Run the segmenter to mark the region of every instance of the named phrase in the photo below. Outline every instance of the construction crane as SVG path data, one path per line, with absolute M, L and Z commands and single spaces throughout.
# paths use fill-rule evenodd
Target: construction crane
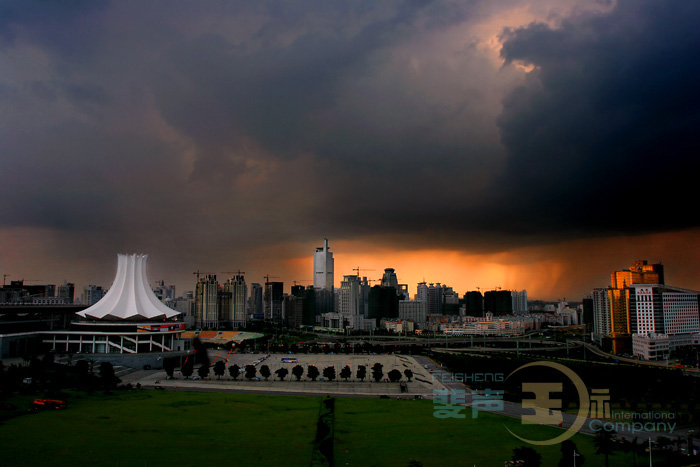
M 4 274 L 3 277 L 3 288 L 6 284 L 6 278 L 10 276 L 9 274 Z
M 225 274 L 232 274 L 241 275 L 246 273 L 243 271 L 237 270 L 239 271 L 223 271 L 220 273 Z
M 262 276 L 265 277 L 266 281 L 266 283 L 267 283 L 271 282 L 268 280 L 271 278 L 279 278 L 279 276 L 271 276 L 269 274 Z
M 357 272 L 356 276 L 360 276 L 360 271 L 375 271 L 375 269 L 363 269 L 358 266 L 357 268 L 352 268 L 352 270 Z
M 294 280 L 293 283 L 296 287 L 297 284 L 299 284 L 307 282 L 313 282 L 310 280 Z
M 199 281 L 200 275 L 212 274 L 213 273 L 203 272 L 199 270 L 198 270 L 192 273 L 195 275 L 196 275 L 197 281 L 198 283 Z

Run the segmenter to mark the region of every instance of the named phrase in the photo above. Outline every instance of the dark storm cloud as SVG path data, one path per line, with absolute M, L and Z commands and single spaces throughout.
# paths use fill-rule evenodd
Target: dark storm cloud
M 697 89 L 700 72 L 700 33 L 697 28 L 700 6 L 697 2 L 673 1 L 662 2 L 621 0 L 610 13 L 597 15 L 585 14 L 566 18 L 558 29 L 537 23 L 518 29 L 504 31 L 502 55 L 509 63 L 518 62 L 535 67 L 524 84 L 507 94 L 498 123 L 510 157 L 506 174 L 498 182 L 504 191 L 499 211 L 513 220 L 525 231 L 545 228 L 587 234 L 618 232 L 633 233 L 698 226 L 697 217 L 688 214 L 690 188 L 696 185 L 700 148 L 700 94 Z
M 314 15 L 314 9 L 296 3 L 289 15 L 283 14 L 290 6 L 276 4 L 265 9 L 271 14 L 271 21 L 250 39 L 253 45 L 239 46 L 220 34 L 208 34 L 172 45 L 159 64 L 154 91 L 157 105 L 167 121 L 194 139 L 202 150 L 202 159 L 227 157 L 222 153 L 237 151 L 242 140 L 252 139 L 272 156 L 289 158 L 299 154 L 311 152 L 325 158 L 364 157 L 348 144 L 358 138 L 370 147 L 376 144 L 371 134 L 353 134 L 351 128 L 343 128 L 342 110 L 342 88 L 346 81 L 362 77 L 369 66 L 367 62 L 372 53 L 410 34 L 415 14 L 429 2 L 416 1 L 399 4 L 390 16 L 369 20 L 356 31 L 345 31 L 326 26 L 320 30 L 300 31 L 289 44 L 278 45 L 278 36 L 299 21 L 300 12 Z M 331 27 L 347 9 L 347 3 L 338 3 L 329 21 Z M 360 10 L 373 10 L 370 4 L 361 2 Z
M 318 230 L 337 236 L 425 229 L 423 225 L 407 221 L 409 214 L 429 210 L 443 226 L 450 222 L 455 207 L 474 204 L 471 195 L 496 164 L 499 144 L 478 127 L 494 125 L 483 118 L 482 109 L 489 104 L 478 88 L 484 78 L 475 69 L 488 66 L 469 39 L 443 54 L 454 53 L 460 72 L 469 77 L 448 82 L 440 69 L 415 72 L 406 64 L 412 57 L 397 61 L 395 49 L 405 49 L 427 63 L 431 51 L 421 50 L 424 35 L 436 34 L 440 27 L 458 26 L 469 14 L 446 5 L 423 2 L 365 3 L 349 16 L 359 18 L 353 27 L 347 26 L 347 3 L 338 3 L 330 14 L 322 3 L 296 4 L 293 15 L 271 14 L 264 26 L 243 43 L 216 30 L 172 41 L 155 65 L 151 75 L 155 104 L 165 121 L 195 142 L 196 158 L 190 180 L 211 193 L 213 198 L 252 201 L 262 210 L 272 208 L 279 225 L 267 225 L 263 232 L 273 231 L 285 239 L 301 239 Z M 238 190 L 230 180 L 252 178 L 261 163 L 307 165 L 293 176 L 283 168 L 266 180 L 264 189 Z M 299 17 L 309 16 L 314 28 L 298 28 Z M 289 194 L 296 193 L 299 203 L 288 205 Z M 319 10 L 324 11 L 323 21 L 315 19 Z M 434 97 L 440 90 L 449 96 Z
M 100 13 L 104 11 L 108 4 L 107 0 L 78 0 L 65 2 L 52 0 L 4 2 L 0 6 L 0 39 L 7 45 L 25 39 L 59 53 L 64 67 L 69 59 L 71 62 L 80 61 L 96 50 L 99 43 L 97 40 L 100 36 Z
M 622 3 L 610 13 L 566 15 L 568 0 L 539 1 L 536 14 L 522 1 L 290 1 L 153 2 L 12 2 L 0 12 L 0 226 L 18 239 L 27 227 L 56 240 L 46 243 L 69 258 L 85 244 L 109 262 L 114 251 L 147 251 L 171 267 L 230 262 L 237 266 L 299 255 L 298 246 L 324 237 L 385 242 L 395 246 L 506 250 L 516 244 L 543 243 L 562 235 L 575 236 L 628 228 L 610 218 L 629 216 L 633 196 L 653 200 L 652 209 L 667 209 L 697 166 L 689 154 L 696 152 L 697 96 L 690 85 L 697 76 L 697 36 L 691 26 L 698 9 L 691 3 Z M 550 8 L 563 17 L 553 26 L 535 25 L 503 32 L 503 57 L 509 62 L 527 62 L 539 67 L 527 76 L 514 66 L 498 63 L 496 34 L 507 24 L 526 24 L 520 16 L 550 18 Z M 693 225 L 691 216 L 668 226 Z M 91 251 L 80 252 L 80 261 L 90 261 Z

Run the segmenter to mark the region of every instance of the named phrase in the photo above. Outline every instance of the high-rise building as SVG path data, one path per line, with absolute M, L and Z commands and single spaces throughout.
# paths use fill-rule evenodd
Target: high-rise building
M 417 286 L 416 294 L 414 295 L 414 299 L 416 300 L 425 302 L 427 305 L 428 299 L 428 287 L 427 283 L 425 281 L 418 283 Z
M 398 295 L 400 300 L 409 300 L 408 287 L 406 284 L 399 284 L 397 276 L 394 268 L 385 268 L 381 283 L 382 287 L 393 287 Z
M 101 286 L 91 284 L 84 287 L 82 302 L 85 305 L 91 306 L 95 304 L 105 296 L 106 292 Z
M 458 293 L 454 291 L 452 287 L 444 285 L 442 288 L 442 311 L 444 315 L 453 316 L 459 315 L 459 310 L 460 306 L 459 301 L 459 297 Z
M 174 300 L 176 297 L 176 285 L 165 285 L 165 282 L 162 280 L 156 282 L 156 285 L 152 288 L 153 292 L 157 298 L 163 302 L 167 300 Z
M 7 304 L 33 303 L 39 299 L 48 299 L 55 298 L 56 285 L 30 285 L 24 284 L 24 280 L 11 281 L 9 285 L 3 285 L 0 289 L 0 303 Z M 48 302 L 45 300 L 38 300 L 42 302 Z M 55 299 L 50 302 L 56 303 Z
M 419 300 L 402 300 L 398 302 L 399 310 L 399 320 L 413 321 L 419 329 L 423 329 L 427 321 L 427 305 L 425 301 Z
M 205 275 L 200 277 L 196 285 L 195 298 L 195 325 L 200 328 L 211 328 L 216 329 L 219 325 L 219 284 L 215 275 Z
M 381 285 L 385 287 L 393 287 L 397 289 L 399 288 L 398 279 L 394 268 L 385 268 L 384 273 L 382 279 Z
M 700 344 L 700 292 L 657 284 L 653 285 L 645 284 L 633 284 L 628 288 L 630 332 L 632 336 L 633 354 L 644 359 L 663 359 L 668 358 L 671 352 L 679 347 Z
M 482 317 L 484 316 L 484 301 L 482 293 L 479 291 L 469 291 L 465 293 L 463 300 L 465 305 L 465 311 L 467 316 Z
M 495 316 L 506 315 L 513 313 L 513 304 L 511 292 L 502 290 L 485 291 L 484 298 L 484 309 L 486 313 L 491 313 Z
M 392 287 L 386 287 L 377 285 L 371 288 L 369 292 L 368 317 L 376 321 L 376 326 L 379 326 L 381 319 L 386 318 L 398 318 L 398 308 L 399 298 L 396 293 L 396 289 Z
M 636 260 L 634 264 L 627 269 L 615 271 L 611 275 L 611 287 L 621 289 L 634 284 L 665 284 L 664 269 L 662 263 L 649 265 L 646 260 Z
M 275 324 L 282 324 L 283 319 L 282 304 L 284 294 L 283 291 L 283 282 L 266 282 L 263 293 L 264 307 L 264 314 L 265 320 Z
M 334 264 L 333 253 L 329 252 L 328 239 L 324 239 L 324 246 L 316 248 L 314 256 L 314 287 L 318 289 L 324 289 L 333 291 L 334 285 Z
M 246 322 L 247 288 L 244 275 L 237 275 L 227 280 L 223 287 L 223 293 L 227 294 L 228 299 L 222 310 L 222 318 L 228 326 L 236 328 L 245 326 Z
M 523 290 L 521 291 L 511 291 L 512 301 L 512 308 L 514 312 L 527 312 L 528 308 L 527 291 Z
M 429 315 L 443 315 L 443 307 L 442 292 L 443 292 L 441 284 L 439 283 L 436 285 L 430 283 L 427 289 L 427 306 Z
M 263 294 L 263 288 L 261 284 L 257 283 L 252 283 L 251 286 L 249 301 L 249 310 L 250 316 L 252 320 L 261 321 L 264 319 Z
M 594 289 L 593 294 L 593 319 L 594 325 L 593 338 L 608 349 L 617 354 L 631 350 L 630 309 L 630 287 L 639 284 L 657 284 L 661 285 L 665 284 L 664 269 L 662 264 L 650 264 L 645 260 L 638 260 L 628 268 L 611 273 L 611 285 L 604 289 Z
M 57 288 L 57 298 L 61 300 L 67 304 L 72 304 L 74 301 L 75 285 L 72 283 L 67 283 L 67 282 Z

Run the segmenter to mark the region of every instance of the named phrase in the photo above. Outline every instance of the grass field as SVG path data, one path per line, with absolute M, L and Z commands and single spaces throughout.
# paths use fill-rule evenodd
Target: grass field
M 67 410 L 37 413 L 6 420 L 0 427 L 2 466 L 31 465 L 104 465 L 113 466 L 202 465 L 218 463 L 239 466 L 309 466 L 321 398 L 141 390 L 129 392 L 117 392 L 112 395 L 72 396 Z M 452 419 L 433 418 L 433 404 L 427 400 L 390 400 L 378 399 L 337 399 L 336 404 L 335 433 L 335 466 L 406 466 L 411 459 L 420 460 L 424 466 L 501 466 L 510 458 L 513 448 L 524 445 L 505 430 L 504 423 L 523 436 L 544 439 L 560 431 L 544 427 L 520 425 L 519 421 L 482 412 L 478 418 Z M 591 437 L 577 435 L 573 440 L 584 455 L 586 467 L 604 465 L 603 457 L 595 455 Z M 556 465 L 560 457 L 559 446 L 535 448 L 543 455 L 543 466 Z M 620 466 L 632 465 L 631 456 L 617 452 L 611 459 L 611 465 Z

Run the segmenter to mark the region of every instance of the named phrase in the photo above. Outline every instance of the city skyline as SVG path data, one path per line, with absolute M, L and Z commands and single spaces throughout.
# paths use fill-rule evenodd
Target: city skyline
M 178 293 L 194 289 L 194 270 L 224 276 L 223 271 L 244 270 L 248 284 L 278 275 L 287 292 L 294 281 L 313 281 L 313 251 L 328 237 L 335 260 L 335 288 L 353 268 L 375 269 L 361 275 L 378 280 L 384 268 L 393 268 L 412 293 L 420 281 L 447 283 L 460 293 L 477 288 L 527 289 L 530 299 L 577 301 L 596 287 L 605 287 L 610 272 L 641 258 L 665 264 L 669 284 L 700 290 L 700 228 L 690 209 L 700 143 L 695 134 L 700 113 L 695 86 L 700 39 L 696 26 L 700 4 L 679 1 L 509 0 L 458 2 L 339 2 L 317 1 L 211 3 L 206 8 L 190 3 L 92 2 L 67 5 L 21 2 L 3 5 L 0 21 L 0 270 L 9 280 L 111 285 L 116 253 L 149 253 L 149 277 L 178 285 Z
M 314 286 L 313 280 L 305 279 L 287 279 L 290 275 L 283 277 L 271 273 L 258 277 L 254 275 L 250 276 L 243 270 L 218 272 L 199 269 L 193 272 L 191 283 L 187 274 L 167 273 L 151 258 L 148 273 L 153 282 L 152 286 L 160 284 L 161 280 L 167 285 L 176 285 L 177 296 L 182 296 L 187 292 L 195 292 L 197 275 L 205 276 L 210 275 L 216 276 L 221 284 L 227 281 L 242 277 L 246 284 L 256 283 L 264 285 L 269 276 L 271 282 L 283 282 L 283 293 L 290 293 L 292 285 Z M 531 289 L 509 281 L 502 281 L 503 285 L 482 280 L 481 283 L 486 285 L 465 285 L 464 276 L 449 277 L 443 266 L 441 276 L 448 280 L 432 280 L 430 276 L 424 276 L 413 282 L 407 282 L 399 269 L 395 268 L 398 281 L 408 285 L 409 297 L 413 299 L 419 283 L 440 284 L 453 288 L 460 296 L 469 291 L 483 291 L 500 289 L 513 291 L 528 290 L 529 300 L 562 301 L 579 302 L 597 288 L 609 287 L 610 275 L 609 271 L 596 278 L 598 285 L 584 291 L 580 296 L 554 295 L 550 297 L 533 294 Z M 75 285 L 77 300 L 87 284 L 99 286 L 107 290 L 111 285 L 114 275 L 113 267 L 106 267 L 92 277 L 107 276 L 108 280 L 101 282 L 97 280 L 82 282 L 68 278 L 61 281 L 46 280 L 42 281 L 14 277 L 10 274 L 6 278 L 7 285 L 14 280 L 27 280 L 27 285 L 35 285 L 39 283 L 59 285 L 67 282 Z M 359 278 L 366 277 L 372 286 L 380 284 L 386 268 L 360 268 Z M 307 259 L 299 258 L 297 267 L 308 266 L 308 275 L 312 276 L 315 270 L 314 259 L 321 249 L 313 248 Z M 335 271 L 336 282 L 334 287 L 336 291 L 340 290 L 344 276 L 357 275 L 357 268 L 350 268 L 341 272 Z M 351 256 L 352 260 L 344 260 L 339 263 L 344 266 L 355 264 L 354 259 L 365 258 L 368 265 L 381 264 L 382 260 L 377 258 L 371 259 L 371 256 Z M 612 266 L 611 270 L 625 270 L 639 258 L 620 264 Z M 174 277 L 185 277 L 184 282 L 179 283 L 175 280 L 168 280 L 167 275 Z M 275 269 L 263 267 L 257 270 L 273 271 Z M 674 284 L 684 288 L 696 290 L 683 284 Z M 652 263 L 659 262 L 668 268 L 668 263 L 653 260 Z M 678 277 L 671 269 L 670 278 Z M 498 271 L 502 267 L 496 267 L 496 273 L 506 277 Z M 152 269 L 151 263 L 156 263 L 156 267 Z M 331 258 L 335 251 L 331 251 Z M 575 281 L 576 276 L 570 278 Z M 474 273 L 479 276 L 478 270 Z

